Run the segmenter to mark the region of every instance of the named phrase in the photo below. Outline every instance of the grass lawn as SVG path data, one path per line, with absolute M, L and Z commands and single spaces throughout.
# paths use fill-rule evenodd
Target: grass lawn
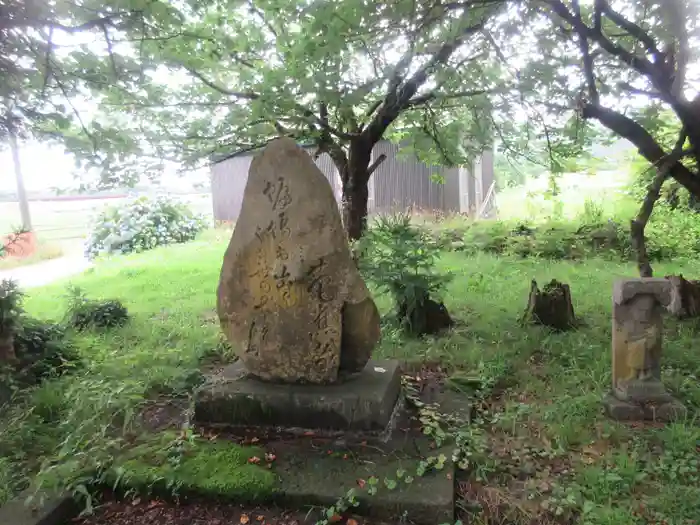
M 444 253 L 440 264 L 456 274 L 444 301 L 459 325 L 448 337 L 425 341 L 407 341 L 387 330 L 375 355 L 417 361 L 440 361 L 448 371 L 465 370 L 480 377 L 487 389 L 483 399 L 482 421 L 473 423 L 475 462 L 471 474 L 458 481 L 461 504 L 477 523 L 570 523 L 571 514 L 581 523 L 619 525 L 649 523 L 691 524 L 700 514 L 700 431 L 695 420 L 700 413 L 700 359 L 697 353 L 697 324 L 667 320 L 663 367 L 664 381 L 688 407 L 691 420 L 667 426 L 618 424 L 603 417 L 600 401 L 611 381 L 611 290 L 615 278 L 636 275 L 633 265 L 596 260 L 574 263 Z M 139 426 L 134 416 L 141 404 L 157 395 L 186 393 L 198 380 L 201 360 L 223 353 L 214 306 L 218 275 L 228 233 L 216 232 L 197 242 L 105 261 L 72 282 L 83 287 L 91 298 L 120 298 L 134 315 L 130 324 L 116 331 L 81 336 L 77 343 L 88 364 L 81 373 L 45 384 L 32 394 L 33 412 L 18 412 L 0 426 L 0 487 L 15 461 L 36 469 L 33 457 L 63 457 L 43 468 L 46 476 L 76 471 L 76 464 L 93 465 L 111 453 L 107 442 L 107 425 Z M 522 327 L 518 324 L 533 277 L 542 283 L 554 278 L 570 283 L 577 315 L 585 321 L 585 327 L 570 334 L 552 334 L 539 327 Z M 65 283 L 30 290 L 25 306 L 33 316 L 60 319 L 65 309 Z M 682 273 L 690 277 L 700 274 L 700 262 L 655 265 L 656 274 Z M 381 297 L 377 302 L 384 311 L 389 304 Z

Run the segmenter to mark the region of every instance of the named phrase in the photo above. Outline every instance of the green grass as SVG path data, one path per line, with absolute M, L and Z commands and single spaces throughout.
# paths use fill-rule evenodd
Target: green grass
M 471 479 L 470 499 L 482 506 L 472 523 L 486 523 L 507 508 L 512 523 L 528 523 L 533 517 L 548 516 L 562 524 L 572 517 L 576 523 L 628 525 L 648 522 L 631 512 L 635 511 L 652 520 L 681 524 L 700 516 L 700 470 L 698 459 L 700 400 L 700 360 L 697 356 L 697 323 L 667 320 L 663 361 L 663 381 L 689 409 L 690 420 L 658 428 L 653 425 L 628 426 L 611 421 L 602 414 L 601 401 L 611 382 L 611 292 L 614 279 L 637 276 L 633 265 L 594 259 L 578 262 L 561 262 L 445 252 L 440 265 L 456 276 L 443 300 L 459 325 L 448 337 L 410 342 L 388 329 L 374 355 L 418 361 L 440 361 L 446 369 L 476 374 L 495 389 L 484 401 L 488 415 L 485 425 L 489 464 L 475 469 L 486 477 L 477 483 Z M 198 380 L 201 361 L 217 352 L 220 330 L 215 313 L 215 293 L 227 232 L 216 232 L 197 242 L 104 261 L 84 275 L 72 280 L 94 298 L 119 298 L 134 316 L 128 325 L 115 331 L 82 335 L 77 342 L 88 366 L 74 376 L 45 384 L 33 393 L 31 413 L 16 410 L 0 429 L 0 456 L 31 471 L 39 468 L 34 458 L 46 458 L 43 477 L 80 484 L 79 467 L 93 466 L 125 446 L 104 428 L 129 428 L 137 409 L 155 395 L 186 393 Z M 554 277 L 571 285 L 576 314 L 586 323 L 579 331 L 556 335 L 536 326 L 521 327 L 518 322 L 533 278 L 542 284 Z M 25 305 L 32 315 L 60 320 L 65 311 L 65 282 L 30 291 Z M 682 273 L 690 277 L 700 274 L 700 263 L 693 260 L 654 265 L 658 275 Z M 388 301 L 378 297 L 380 308 L 386 310 Z
M 110 484 L 121 483 L 139 492 L 151 491 L 166 495 L 174 489 L 181 494 L 192 494 L 218 499 L 226 499 L 250 503 L 269 499 L 276 487 L 276 477 L 270 470 L 248 461 L 252 458 L 264 459 L 264 451 L 254 447 L 244 447 L 228 442 L 212 442 L 202 439 L 181 440 L 177 433 L 167 432 L 128 451 L 125 456 L 117 461 L 110 474 Z

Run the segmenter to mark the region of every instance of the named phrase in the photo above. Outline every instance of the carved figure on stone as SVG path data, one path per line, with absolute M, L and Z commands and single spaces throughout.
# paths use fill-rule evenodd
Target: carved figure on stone
M 343 230 L 339 211 L 330 184 L 309 156 L 290 139 L 277 139 L 269 144 L 252 162 L 241 209 L 222 267 L 217 302 L 222 328 L 250 373 L 264 380 L 286 382 L 330 383 L 363 370 L 380 335 L 378 311 L 352 259 Z
M 674 299 L 669 281 L 665 279 L 642 278 L 615 282 L 613 297 L 612 390 L 605 403 L 610 415 L 618 419 L 670 419 L 683 412 L 683 408 L 666 390 L 662 383 L 660 374 L 662 353 L 663 311 L 667 309 Z

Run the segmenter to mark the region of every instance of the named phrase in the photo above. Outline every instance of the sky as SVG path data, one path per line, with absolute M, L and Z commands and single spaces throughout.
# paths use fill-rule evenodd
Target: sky
M 73 155 L 65 152 L 61 146 L 48 145 L 37 142 L 29 142 L 20 145 L 20 159 L 25 187 L 29 191 L 49 190 L 53 188 L 69 189 L 79 187 L 80 181 L 74 176 L 78 172 L 75 166 Z M 203 182 L 208 179 L 209 173 L 207 168 L 180 176 L 176 174 L 177 166 L 173 165 L 164 174 L 161 181 L 161 185 L 172 190 L 190 188 L 193 182 Z M 2 149 L 0 153 L 0 191 L 16 191 L 16 184 L 12 156 L 9 149 Z

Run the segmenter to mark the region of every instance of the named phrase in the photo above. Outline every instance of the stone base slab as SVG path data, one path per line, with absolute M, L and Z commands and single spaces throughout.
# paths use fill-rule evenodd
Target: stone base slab
M 390 360 L 370 360 L 362 372 L 355 377 L 342 383 L 327 385 L 281 384 L 264 382 L 249 376 L 240 361 L 226 367 L 220 374 L 209 379 L 197 394 L 195 402 L 195 421 L 203 424 L 233 426 L 265 426 L 342 431 L 384 431 L 389 424 L 400 394 L 401 384 L 398 361 Z
M 452 446 L 437 450 L 429 448 L 428 441 L 419 438 L 406 447 L 409 451 L 397 450 L 380 446 L 370 452 L 350 452 L 346 460 L 341 454 L 326 455 L 324 450 L 314 455 L 302 449 L 297 453 L 288 450 L 277 458 L 273 471 L 279 475 L 280 486 L 274 501 L 279 505 L 294 508 L 307 508 L 311 506 L 327 507 L 333 505 L 352 488 L 357 488 L 359 506 L 353 512 L 388 523 L 412 523 L 416 525 L 433 525 L 441 523 L 454 523 L 454 489 L 455 467 L 453 462 L 447 461 L 443 470 L 434 470 L 421 477 L 414 475 L 420 458 L 414 455 L 417 449 L 424 457 L 443 453 L 449 457 Z M 366 482 L 373 476 L 379 479 L 378 493 L 371 496 L 357 487 L 361 479 Z M 410 485 L 397 478 L 397 469 L 402 469 L 416 478 Z M 386 479 L 397 481 L 397 487 L 391 491 L 384 483 Z
M 10 501 L 0 508 L 0 525 L 62 525 L 69 522 L 73 518 L 78 515 L 80 508 L 73 499 L 66 495 L 51 493 L 38 494 L 34 496 L 34 502 L 26 506 L 25 501 L 33 492 L 28 490 L 18 498 Z
M 607 415 L 613 419 L 620 421 L 649 421 L 668 422 L 685 419 L 687 412 L 686 408 L 677 400 L 673 398 L 669 401 L 665 403 L 654 405 L 650 404 L 642 405 L 621 400 L 609 393 L 603 400 L 603 404 Z

